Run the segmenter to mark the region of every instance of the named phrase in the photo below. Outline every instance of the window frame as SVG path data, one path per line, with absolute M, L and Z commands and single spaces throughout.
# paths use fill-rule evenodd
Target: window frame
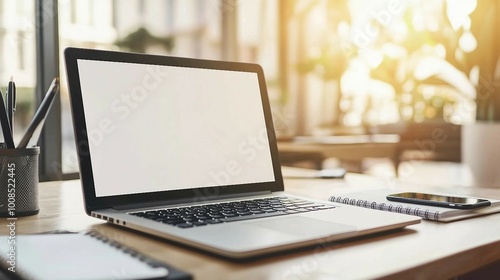
M 35 0 L 36 58 L 36 79 L 37 83 L 35 92 L 36 100 L 36 104 L 40 104 L 45 94 L 45 90 L 48 88 L 54 77 L 59 77 L 59 53 L 58 30 L 58 0 Z M 39 159 L 39 173 L 40 181 L 60 180 L 63 179 L 62 168 L 62 159 L 61 118 L 61 104 L 60 95 L 57 95 L 46 118 L 44 128 L 41 134 L 39 144 L 42 147 Z

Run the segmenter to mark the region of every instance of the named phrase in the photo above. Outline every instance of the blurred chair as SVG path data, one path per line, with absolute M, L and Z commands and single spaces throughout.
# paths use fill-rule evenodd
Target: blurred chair
M 441 121 L 430 121 L 419 123 L 399 123 L 375 126 L 370 129 L 370 132 L 376 134 L 400 134 L 400 140 L 397 147 L 397 153 L 393 160 L 396 172 L 397 172 L 400 163 L 404 161 L 419 160 L 436 161 L 461 162 L 461 126 L 448 123 Z
M 282 166 L 302 167 L 316 169 L 321 170 L 323 166 L 323 162 L 325 159 L 323 153 L 317 152 L 302 152 L 296 151 L 298 152 L 286 151 L 280 151 L 279 154 L 280 162 Z

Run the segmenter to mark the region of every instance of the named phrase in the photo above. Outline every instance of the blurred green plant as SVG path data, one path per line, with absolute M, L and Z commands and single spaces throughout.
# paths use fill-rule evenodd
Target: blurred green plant
M 345 23 L 350 24 L 351 20 L 348 4 L 348 0 L 339 0 L 337 1 L 326 1 L 326 10 L 327 28 L 325 28 L 325 39 L 318 54 L 308 57 L 306 60 L 298 62 L 296 66 L 298 73 L 303 75 L 311 73 L 315 75 L 325 82 L 333 81 L 337 81 L 337 94 L 334 107 L 335 106 L 336 116 L 333 123 L 328 126 L 337 126 L 342 125 L 343 112 L 340 106 L 341 94 L 341 77 L 349 65 L 349 60 L 355 53 L 346 54 L 346 50 L 342 48 L 342 41 L 335 29 L 329 27 L 337 26 L 341 23 Z M 318 1 L 319 5 L 322 2 Z
M 445 12 L 441 15 L 435 14 L 433 18 L 438 24 L 439 28 L 415 28 L 415 17 L 420 17 L 421 10 L 416 12 L 412 9 L 406 9 L 404 16 L 404 23 L 408 34 L 403 38 L 394 38 L 383 28 L 379 26 L 381 33 L 378 41 L 380 50 L 385 46 L 392 46 L 388 51 L 384 51 L 382 61 L 369 72 L 371 77 L 391 85 L 394 89 L 399 111 L 403 120 L 412 121 L 422 121 L 426 119 L 444 119 L 445 106 L 452 106 L 457 102 L 457 98 L 450 95 L 448 88 L 467 96 L 472 96 L 473 90 L 467 76 L 453 65 L 460 63 L 455 57 L 460 35 L 452 29 L 450 22 Z M 433 95 L 423 95 L 422 90 L 431 87 L 435 89 Z M 399 48 L 401 55 L 394 55 L 390 50 Z M 442 11 L 447 11 L 444 6 Z
M 174 46 L 174 38 L 170 37 L 158 37 L 151 34 L 147 29 L 143 27 L 139 27 L 138 29 L 130 33 L 123 38 L 116 41 L 114 45 L 132 52 L 145 53 L 148 46 L 158 45 L 160 46 L 168 51 L 172 50 Z
M 450 5 L 448 1 L 443 2 L 442 14 L 439 18 L 439 28 L 435 30 L 424 30 L 416 31 L 412 24 L 412 14 L 409 9 L 406 14 L 406 23 L 410 34 L 400 45 L 407 49 L 408 55 L 402 59 L 392 59 L 385 57 L 382 63 L 371 71 L 371 77 L 387 82 L 392 85 L 398 94 L 405 92 L 404 85 L 412 85 L 412 89 L 416 89 L 421 85 L 444 85 L 452 87 L 463 98 L 476 101 L 476 112 L 475 117 L 477 121 L 500 121 L 500 35 L 496 28 L 500 23 L 500 1 L 494 0 L 477 0 L 476 6 L 470 14 L 470 22 L 454 28 L 449 16 L 452 10 L 456 8 Z M 426 46 L 443 46 L 445 50 L 443 58 L 425 55 L 423 56 L 420 51 Z M 401 71 L 405 62 L 408 71 Z M 427 74 L 420 71 L 424 68 L 428 69 Z M 412 60 L 417 63 L 406 63 Z

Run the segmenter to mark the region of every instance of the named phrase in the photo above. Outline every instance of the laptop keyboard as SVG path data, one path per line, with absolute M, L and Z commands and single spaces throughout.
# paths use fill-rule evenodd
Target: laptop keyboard
M 218 224 L 222 223 L 277 216 L 294 214 L 335 208 L 334 206 L 317 203 L 301 199 L 282 197 L 273 197 L 269 198 L 212 204 L 192 206 L 188 207 L 172 208 L 130 213 L 128 214 L 183 228 L 189 228 L 197 226 L 204 226 L 210 224 Z

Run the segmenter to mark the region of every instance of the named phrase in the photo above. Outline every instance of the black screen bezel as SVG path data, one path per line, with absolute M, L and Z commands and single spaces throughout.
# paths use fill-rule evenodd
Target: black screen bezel
M 258 64 L 221 61 L 176 57 L 89 49 L 75 48 L 70 47 L 65 49 L 64 53 L 66 65 L 68 85 L 76 145 L 79 162 L 80 176 L 84 197 L 85 209 L 88 214 L 95 210 L 131 204 L 148 203 L 179 199 L 197 201 L 202 201 L 214 196 L 265 191 L 284 191 L 284 186 L 278 154 L 276 138 L 274 130 L 269 100 L 263 70 Z M 77 60 L 89 60 L 147 64 L 195 68 L 250 72 L 257 74 L 269 142 L 275 181 L 269 182 L 222 186 L 215 186 L 182 190 L 152 192 L 148 193 L 119 195 L 100 197 L 96 196 L 91 157 L 89 150 L 89 142 L 86 132 L 86 123 Z

